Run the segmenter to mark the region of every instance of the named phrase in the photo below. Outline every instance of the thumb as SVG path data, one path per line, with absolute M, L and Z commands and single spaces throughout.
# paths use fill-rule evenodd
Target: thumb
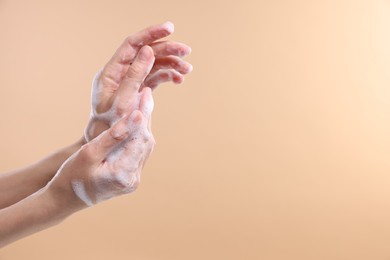
M 92 146 L 91 150 L 95 151 L 94 161 L 98 164 L 105 160 L 108 154 L 109 154 L 128 137 L 133 133 L 142 122 L 142 113 L 138 110 L 134 110 L 131 114 L 124 117 L 119 120 L 110 128 L 102 133 L 88 144 L 88 145 Z

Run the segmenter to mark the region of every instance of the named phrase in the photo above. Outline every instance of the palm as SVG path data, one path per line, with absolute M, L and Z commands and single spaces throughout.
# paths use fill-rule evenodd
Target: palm
M 107 129 L 117 120 L 123 116 L 123 111 L 131 113 L 139 99 L 134 95 L 126 100 L 125 107 L 122 107 L 122 111 L 115 111 L 115 106 L 117 91 L 141 47 L 145 45 L 150 45 L 154 52 L 156 59 L 152 69 L 142 84 L 140 90 L 145 87 L 155 88 L 160 84 L 167 81 L 172 81 L 180 84 L 183 80 L 183 75 L 191 71 L 193 66 L 178 57 L 187 55 L 191 50 L 188 46 L 175 42 L 165 42 L 167 41 L 156 42 L 156 40 L 167 36 L 173 32 L 173 25 L 169 23 L 164 24 L 150 27 L 127 38 L 122 44 L 111 59 L 105 66 L 102 71 L 97 74 L 93 82 L 92 101 L 92 109 L 91 118 L 85 131 L 86 140 L 90 141 L 102 132 Z

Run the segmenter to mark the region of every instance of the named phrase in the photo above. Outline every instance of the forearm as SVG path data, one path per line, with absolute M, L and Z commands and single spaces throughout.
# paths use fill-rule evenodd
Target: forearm
M 85 143 L 84 137 L 73 144 L 63 148 L 57 151 L 43 159 L 29 166 L 8 173 L 0 174 L 0 209 L 7 207 L 23 199 L 37 191 L 46 185 L 52 178 L 66 159 L 77 150 Z
M 15 241 L 32 234 L 60 223 L 67 217 L 73 213 L 85 207 L 82 203 L 72 198 L 62 198 L 62 200 L 67 199 L 70 201 L 58 201 L 56 197 L 52 195 L 48 188 L 46 187 L 13 205 L 4 209 L 0 210 L 0 247 L 5 246 Z

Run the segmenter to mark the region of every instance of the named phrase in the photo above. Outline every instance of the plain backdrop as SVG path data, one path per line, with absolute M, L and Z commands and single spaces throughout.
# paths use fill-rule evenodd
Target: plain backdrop
M 80 138 L 89 116 L 91 81 L 96 71 L 104 65 L 125 37 L 147 26 L 170 20 L 176 24 L 176 32 L 170 39 L 186 42 L 194 51 L 188 59 L 195 67 L 182 86 L 164 84 L 155 93 L 156 106 L 153 125 L 157 146 L 143 173 L 141 186 L 136 193 L 106 202 L 72 216 L 60 225 L 17 242 L 0 251 L 0 259 L 55 259 L 60 260 L 79 259 L 196 260 L 200 259 L 289 260 L 390 259 L 390 0 L 335 0 L 323 1 L 199 0 L 129 1 L 105 0 L 83 1 L 38 1 L 0 0 L 0 171 L 4 172 L 28 164 Z

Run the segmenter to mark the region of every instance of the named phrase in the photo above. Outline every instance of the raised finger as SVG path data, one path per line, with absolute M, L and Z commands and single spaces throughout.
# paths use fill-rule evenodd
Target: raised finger
M 147 87 L 144 87 L 141 92 L 140 100 L 139 109 L 143 114 L 145 117 L 147 121 L 147 127 L 150 133 L 151 133 L 151 128 L 152 114 L 154 107 L 154 101 L 151 88 Z
M 150 75 L 146 78 L 144 82 L 144 86 L 147 87 L 151 88 L 153 91 L 159 85 L 163 83 L 171 81 L 176 84 L 181 84 L 184 80 L 184 76 L 175 70 L 173 69 L 166 69 L 168 70 L 163 69 L 156 72 Z
M 174 56 L 166 56 L 164 57 L 160 57 L 156 58 L 154 65 L 151 71 L 151 74 L 161 69 L 174 69 L 180 73 L 183 74 L 187 74 L 191 72 L 193 68 L 191 64 L 185 61 L 178 57 Z
M 167 22 L 160 24 L 149 27 L 134 34 L 126 38 L 117 50 L 111 59 L 109 63 L 130 64 L 136 56 L 138 51 L 142 46 L 150 44 L 173 33 L 174 29 L 174 26 L 172 22 Z
M 129 109 L 129 104 L 131 104 L 138 93 L 141 85 L 149 73 L 153 65 L 155 59 L 151 47 L 147 46 L 142 47 L 137 56 L 132 64 L 129 68 L 116 93 L 115 97 L 117 100 L 117 113 L 121 115 L 125 111 Z
M 156 57 L 173 55 L 176 56 L 182 57 L 186 56 L 190 54 L 192 50 L 189 46 L 183 43 L 170 41 L 159 41 L 161 42 L 156 42 L 149 44 L 152 47 Z

